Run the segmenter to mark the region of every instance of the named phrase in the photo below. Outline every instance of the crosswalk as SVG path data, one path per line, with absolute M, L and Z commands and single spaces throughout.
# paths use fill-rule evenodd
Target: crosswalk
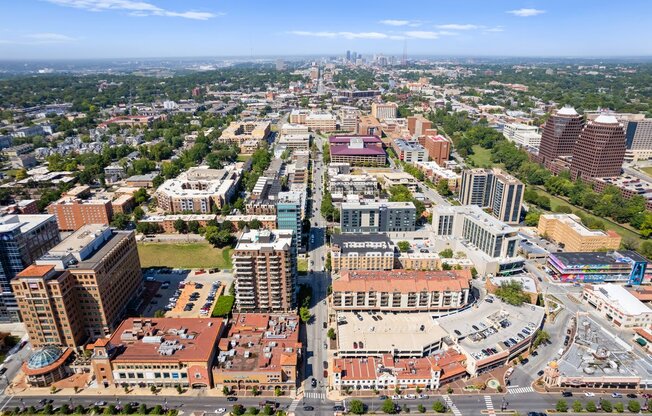
M 304 394 L 304 398 L 321 399 L 325 399 L 325 393 L 321 392 L 307 392 L 305 393 Z
M 492 400 L 491 396 L 487 395 L 485 395 L 484 398 L 487 410 L 489 415 L 495 415 L 495 411 Z
M 288 413 L 290 412 L 294 412 L 296 409 L 301 400 L 302 399 L 297 398 L 293 400 L 288 409 Z
M 526 387 L 508 387 L 508 393 L 511 394 L 517 394 L 530 393 L 536 391 L 530 386 Z
M 462 414 L 448 395 L 443 395 L 442 398 L 443 398 L 446 405 L 450 410 L 453 414 L 455 416 L 462 416 Z

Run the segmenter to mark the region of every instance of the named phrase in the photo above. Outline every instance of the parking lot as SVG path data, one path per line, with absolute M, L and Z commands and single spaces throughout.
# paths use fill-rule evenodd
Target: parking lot
M 166 317 L 198 317 L 210 315 L 215 301 L 223 291 L 227 290 L 233 279 L 231 273 L 219 272 L 209 272 L 203 269 L 193 270 L 171 269 L 151 269 L 144 272 L 145 277 L 148 282 L 154 281 L 160 283 L 159 289 L 144 312 L 144 316 L 154 316 L 157 311 L 163 311 Z

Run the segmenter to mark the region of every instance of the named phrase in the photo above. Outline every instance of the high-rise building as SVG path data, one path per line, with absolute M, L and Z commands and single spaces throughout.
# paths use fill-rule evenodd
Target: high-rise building
M 493 170 L 478 168 L 476 169 L 463 170 L 459 196 L 459 200 L 462 205 L 476 205 L 482 207 L 488 207 L 490 203 L 491 188 L 493 181 Z
M 625 161 L 632 161 L 652 159 L 652 118 L 646 118 L 645 114 L 631 113 L 618 113 L 608 112 L 607 115 L 612 115 L 617 118 L 619 122 L 623 123 L 626 134 L 626 148 Z M 587 120 L 593 120 L 606 112 L 599 110 L 594 112 L 585 112 Z
M 518 224 L 520 221 L 523 198 L 525 187 L 521 181 L 510 175 L 503 172 L 494 172 L 490 201 L 493 215 L 502 221 L 509 224 Z
M 381 121 L 385 119 L 392 119 L 396 118 L 397 114 L 398 106 L 395 102 L 383 103 L 379 103 L 373 102 L 371 108 L 371 115 L 377 119 Z
M 246 230 L 240 237 L 232 256 L 234 265 L 236 304 L 237 309 L 244 312 L 288 312 L 296 307 L 296 262 L 293 254 L 294 234 L 292 230 L 280 230 Z
M 290 230 L 294 233 L 294 245 L 295 255 L 299 252 L 299 248 L 302 243 L 302 217 L 304 204 L 305 202 L 304 193 L 298 192 L 279 192 L 276 207 L 277 229 Z
M 6 215 L 0 217 L 0 322 L 20 322 L 19 309 L 11 288 L 11 281 L 14 277 L 60 241 L 59 234 L 55 217 L 51 215 Z
M 422 115 L 418 114 L 419 115 L 407 117 L 407 119 L 409 134 L 419 136 L 430 134 L 429 130 L 432 130 L 432 122 L 427 119 Z
M 524 185 L 521 181 L 497 168 L 492 169 L 473 169 L 463 171 L 459 199 L 462 205 L 476 205 L 482 208 L 491 208 L 493 215 L 502 221 L 512 224 L 518 223 L 520 220 L 522 203 L 524 191 Z
M 616 177 L 620 175 L 626 149 L 625 131 L 623 125 L 614 116 L 600 115 L 594 120 L 588 122 L 581 132 L 573 150 L 573 155 L 571 165 L 571 178 L 574 180 L 578 179 L 587 180 L 600 177 Z
M 582 116 L 577 113 L 573 107 L 564 107 L 549 117 L 544 126 L 539 147 L 539 158 L 542 163 L 547 166 L 556 158 L 560 156 L 571 156 L 573 153 L 573 149 L 584 124 Z
M 11 284 L 33 346 L 55 344 L 76 347 L 85 341 L 104 337 L 114 331 L 124 316 L 131 301 L 135 301 L 142 290 L 142 276 L 134 232 L 116 231 L 105 225 L 95 224 L 84 226 L 62 241 L 35 262 L 34 267 L 13 279 Z M 41 306 L 48 309 L 50 315 L 44 315 Z
M 444 137 L 440 135 L 430 135 L 419 137 L 420 143 L 423 137 L 423 144 L 427 151 L 430 159 L 438 164 L 439 166 L 444 167 L 449 158 L 450 154 L 450 142 Z

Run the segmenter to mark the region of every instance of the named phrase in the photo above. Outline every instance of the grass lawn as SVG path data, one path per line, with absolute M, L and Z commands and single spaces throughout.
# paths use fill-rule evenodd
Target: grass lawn
M 297 262 L 297 271 L 300 272 L 307 272 L 308 270 L 308 259 L 303 259 L 299 258 Z
M 652 176 L 652 167 L 643 167 L 639 169 L 641 170 L 645 173 Z
M 247 154 L 238 154 L 237 159 L 238 162 L 244 162 L 250 159 L 251 157 L 251 155 Z
M 598 217 L 578 207 L 572 205 L 562 199 L 548 193 L 537 188 L 536 191 L 539 195 L 544 195 L 549 197 L 551 201 L 551 209 L 554 210 L 559 206 L 569 206 L 573 211 L 580 210 L 587 216 L 602 221 L 605 225 L 606 229 L 614 231 L 624 238 L 635 240 L 639 245 L 643 240 L 639 234 L 616 223 L 607 218 Z
M 491 167 L 495 166 L 499 167 L 503 164 L 494 164 L 491 160 L 491 149 L 486 149 L 478 145 L 473 145 L 473 155 L 468 156 L 467 159 L 473 161 L 476 167 Z
M 223 249 L 214 248 L 209 243 L 138 243 L 138 249 L 141 265 L 143 267 L 160 267 L 165 266 L 173 268 L 212 268 L 217 267 L 221 269 L 232 269 L 230 253 L 231 249 L 227 247 Z

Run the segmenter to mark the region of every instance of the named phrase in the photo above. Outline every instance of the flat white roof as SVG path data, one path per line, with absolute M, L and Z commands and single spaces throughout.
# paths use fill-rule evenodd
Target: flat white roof
M 614 284 L 609 283 L 605 284 L 593 286 L 594 292 L 597 296 L 601 297 L 606 303 L 612 304 L 616 304 L 618 308 L 626 315 L 639 315 L 652 312 L 650 308 L 635 297 L 622 286 Z

